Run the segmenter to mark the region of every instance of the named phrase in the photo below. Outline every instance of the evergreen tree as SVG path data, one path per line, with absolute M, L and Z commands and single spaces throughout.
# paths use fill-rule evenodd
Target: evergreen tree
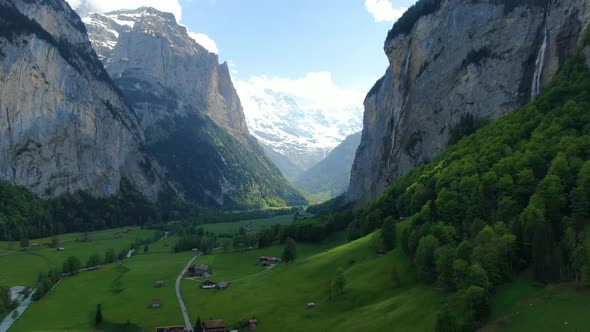
M 288 263 L 293 262 L 296 258 L 297 253 L 296 250 L 296 241 L 291 238 L 287 238 L 283 252 L 282 257 L 283 261 L 287 262 Z
M 198 317 L 194 327 L 194 332 L 203 332 L 203 328 L 202 323 L 200 319 L 200 317 Z
M 346 285 L 346 279 L 344 275 L 344 271 L 342 268 L 338 268 L 333 282 L 333 287 L 335 291 L 338 295 L 343 293 Z
M 535 280 L 542 283 L 547 283 L 551 281 L 552 272 L 551 259 L 553 245 L 553 241 L 551 227 L 546 221 L 542 220 L 537 223 L 535 228 L 532 246 L 533 267 Z
M 101 304 L 97 304 L 96 314 L 95 319 L 95 324 L 98 325 L 102 322 L 103 318 L 102 315 L 102 311 Z
M 393 217 L 389 216 L 385 220 L 382 226 L 381 231 L 381 236 L 383 241 L 384 249 L 387 250 L 393 250 L 396 246 L 397 235 L 396 232 L 396 225 Z

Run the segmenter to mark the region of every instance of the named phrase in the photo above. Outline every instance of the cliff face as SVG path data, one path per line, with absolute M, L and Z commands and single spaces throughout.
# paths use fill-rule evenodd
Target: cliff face
M 164 13 L 152 8 L 144 7 L 133 10 L 118 11 L 102 14 L 94 14 L 84 19 L 92 43 L 109 74 L 137 113 L 146 136 L 148 150 L 165 169 L 167 176 L 187 198 L 205 205 L 223 208 L 237 208 L 284 204 L 298 204 L 306 202 L 286 181 L 279 171 L 265 155 L 261 147 L 249 133 L 240 101 L 232 82 L 227 64 L 219 64 L 217 55 L 206 50 L 191 37 L 186 28 L 178 24 L 172 14 Z
M 120 95 L 102 66 L 88 41 L 85 28 L 79 17 L 61 0 L 48 0 L 41 2 L 29 0 L 0 0 L 0 179 L 28 188 L 41 197 L 54 197 L 66 192 L 85 191 L 97 196 L 108 196 L 118 192 L 121 180 L 125 178 L 136 188 L 154 200 L 160 188 L 161 182 L 150 159 L 142 152 L 143 135 L 135 115 Z
M 469 116 L 493 120 L 509 113 L 534 98 L 552 78 L 566 59 L 574 52 L 582 31 L 590 16 L 590 0 L 488 1 L 454 0 L 422 0 L 399 20 L 389 34 L 384 47 L 390 63 L 384 77 L 377 82 L 365 99 L 364 128 L 351 173 L 351 179 L 347 194 L 349 200 L 376 198 L 390 184 L 403 174 L 422 163 L 436 158 L 448 145 L 450 131 L 463 119 Z

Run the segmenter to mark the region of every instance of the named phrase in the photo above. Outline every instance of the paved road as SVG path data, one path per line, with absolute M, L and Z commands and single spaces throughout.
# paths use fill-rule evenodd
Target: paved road
M 17 319 L 20 317 L 32 302 L 32 297 L 36 290 L 33 290 L 29 296 L 28 298 L 24 299 L 21 301 L 16 309 L 19 313 L 17 317 Z M 5 319 L 1 322 L 0 323 L 0 332 L 6 332 L 12 325 L 16 319 L 12 319 L 12 312 L 5 317 Z
M 185 267 L 180 273 L 176 280 L 176 284 L 175 285 L 177 298 L 180 306 L 183 317 L 184 318 L 186 331 L 192 331 L 193 326 L 192 325 L 189 318 L 186 307 L 182 298 L 180 290 L 180 284 L 185 271 L 189 268 L 196 258 L 202 254 L 198 254 L 192 258 Z

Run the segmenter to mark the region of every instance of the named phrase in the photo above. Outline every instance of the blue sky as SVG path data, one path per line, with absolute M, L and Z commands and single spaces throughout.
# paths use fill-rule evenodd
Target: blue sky
M 220 61 L 229 61 L 234 67 L 233 78 L 239 80 L 244 80 L 254 76 L 284 77 L 294 79 L 302 77 L 311 72 L 330 72 L 335 83 L 344 88 L 368 90 L 377 79 L 384 73 L 388 63 L 383 50 L 383 45 L 387 32 L 392 27 L 393 21 L 375 22 L 374 16 L 368 11 L 363 0 L 262 0 L 254 1 L 232 0 L 181 0 L 182 12 L 181 23 L 185 25 L 192 31 L 204 33 L 215 41 L 219 50 Z M 393 8 L 409 7 L 413 0 L 392 0 L 391 4 Z

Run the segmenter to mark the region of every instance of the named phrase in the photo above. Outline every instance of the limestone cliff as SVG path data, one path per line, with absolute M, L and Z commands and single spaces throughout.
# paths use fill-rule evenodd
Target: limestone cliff
M 269 205 L 298 204 L 306 202 L 302 196 L 289 185 L 276 167 L 266 156 L 257 141 L 249 134 L 239 97 L 233 85 L 227 63 L 219 64 L 217 55 L 206 50 L 193 39 L 185 27 L 178 24 L 174 16 L 146 6 L 133 10 L 124 10 L 100 14 L 94 14 L 84 19 L 92 43 L 107 71 L 137 113 L 146 136 L 148 150 L 166 170 L 166 175 L 187 198 L 205 205 L 224 208 L 261 207 Z
M 563 63 L 575 50 L 582 31 L 590 17 L 590 0 L 421 0 L 394 25 L 387 38 L 384 48 L 390 64 L 384 76 L 376 83 L 365 99 L 364 128 L 351 173 L 351 179 L 347 195 L 348 200 L 376 198 L 388 185 L 417 165 L 435 158 L 447 147 L 451 130 L 465 117 L 495 119 L 507 114 L 534 98 L 552 78 Z
M 0 179 L 25 187 L 44 198 L 54 197 L 67 192 L 85 191 L 97 196 L 108 196 L 117 193 L 122 179 L 127 179 L 136 188 L 154 200 L 162 184 L 153 163 L 142 151 L 144 138 L 136 117 L 108 76 L 89 43 L 85 27 L 76 13 L 62 0 L 33 1 L 29 0 L 0 0 Z

